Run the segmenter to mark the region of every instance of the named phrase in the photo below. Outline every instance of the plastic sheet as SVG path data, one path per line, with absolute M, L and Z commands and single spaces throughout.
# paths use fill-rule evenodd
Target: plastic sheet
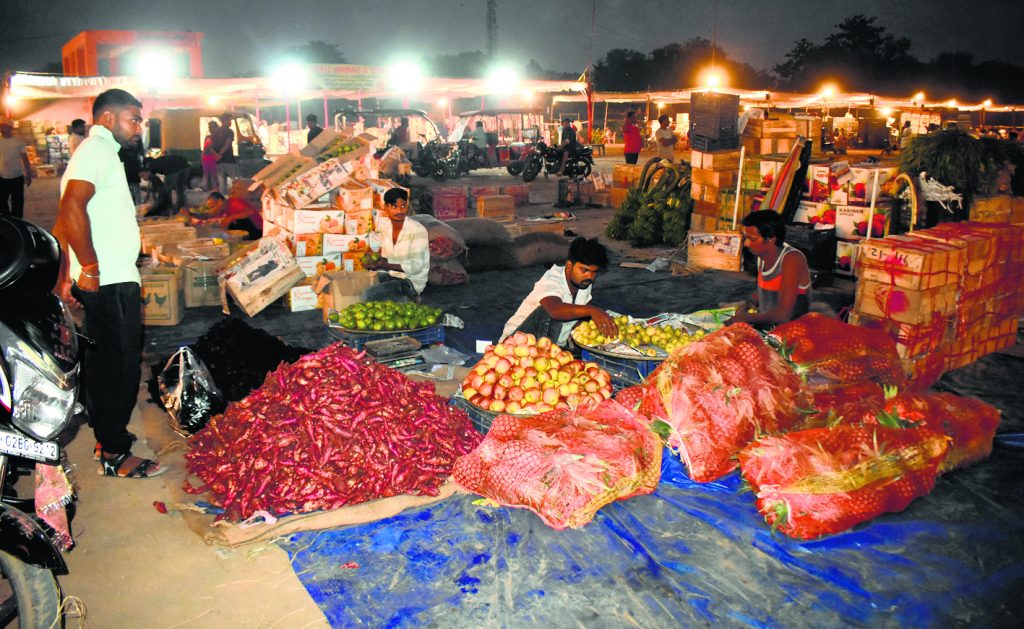
M 1024 578 L 1024 483 L 1020 474 L 1020 451 L 997 444 L 993 456 L 980 465 L 941 476 L 933 493 L 911 504 L 903 513 L 885 515 L 854 530 L 815 541 L 801 542 L 770 534 L 748 493 L 738 493 L 739 481 L 735 472 L 713 483 L 690 482 L 677 458 L 665 454 L 662 483 L 654 494 L 607 505 L 586 528 L 554 532 L 528 511 L 485 506 L 476 496 L 458 495 L 444 502 L 371 524 L 330 531 L 294 535 L 281 543 L 291 556 L 297 574 L 333 626 L 584 626 L 588 627 L 721 625 L 730 626 L 835 626 L 841 624 L 911 626 L 960 624 L 1011 625 L 1024 610 L 1019 594 Z

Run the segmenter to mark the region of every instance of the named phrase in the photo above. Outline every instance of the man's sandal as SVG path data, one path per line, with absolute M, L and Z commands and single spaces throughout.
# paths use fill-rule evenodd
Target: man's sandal
M 97 442 L 94 447 L 94 461 L 100 461 L 102 457 L 102 447 L 101 443 Z M 130 432 L 128 433 L 131 437 L 131 442 L 133 443 L 137 441 L 139 437 L 133 433 Z
M 148 459 L 142 459 L 140 463 L 123 475 L 120 472 L 120 467 L 133 455 L 130 452 L 121 454 L 109 459 L 101 455 L 101 465 L 98 473 L 103 476 L 126 478 L 145 478 L 157 476 L 165 472 L 168 467 L 162 467 L 155 461 Z

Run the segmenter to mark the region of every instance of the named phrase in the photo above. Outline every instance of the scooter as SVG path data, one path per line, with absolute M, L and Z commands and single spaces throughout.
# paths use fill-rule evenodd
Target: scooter
M 548 147 L 545 143 L 541 142 L 537 146 L 535 151 L 527 156 L 522 173 L 525 182 L 529 182 L 536 178 L 542 171 L 547 175 L 556 174 L 561 166 L 563 149 L 557 146 Z M 588 147 L 580 146 L 567 157 L 562 175 L 571 179 L 576 179 L 590 176 L 594 164 L 592 149 Z
M 52 291 L 60 269 L 61 250 L 54 236 L 27 221 L 0 216 L 0 478 L 2 485 L 0 514 L 0 626 L 8 626 L 15 618 L 22 628 L 60 626 L 62 596 L 55 575 L 68 573 L 61 552 L 73 545 L 70 535 L 71 504 L 65 512 L 58 513 L 73 496 L 63 471 L 59 438 L 71 424 L 76 409 L 79 367 L 75 325 L 65 304 Z M 33 499 L 17 496 L 18 477 L 36 473 L 36 486 L 47 487 L 46 494 L 37 489 Z M 38 499 L 43 516 L 36 516 Z

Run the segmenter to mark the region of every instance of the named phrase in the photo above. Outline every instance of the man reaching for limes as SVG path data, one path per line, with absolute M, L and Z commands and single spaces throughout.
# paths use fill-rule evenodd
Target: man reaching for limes
M 517 331 L 533 334 L 538 337 L 547 337 L 560 346 L 565 347 L 574 324 L 581 320 L 592 319 L 602 333 L 609 336 L 616 335 L 619 331 L 614 321 L 604 310 L 590 305 L 592 284 L 600 269 L 608 265 L 606 249 L 597 240 L 578 237 L 571 243 L 565 267 L 554 265 L 542 277 L 506 324 L 502 336 L 502 340 Z
M 383 196 L 385 220 L 378 226 L 382 242 L 380 259 L 364 257 L 363 266 L 368 269 L 378 271 L 378 284 L 367 289 L 363 295 L 363 301 L 419 301 L 419 296 L 425 287 L 429 270 L 429 241 L 426 229 L 416 221 L 406 220 L 408 209 L 408 192 L 400 188 L 390 188 Z

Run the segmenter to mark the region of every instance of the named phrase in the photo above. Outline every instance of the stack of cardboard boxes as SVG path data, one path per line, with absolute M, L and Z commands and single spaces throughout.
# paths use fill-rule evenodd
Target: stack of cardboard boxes
M 639 165 L 623 164 L 617 164 L 613 167 L 612 180 L 612 184 L 609 190 L 609 201 L 612 208 L 620 209 L 629 189 L 636 185 L 642 172 L 643 166 Z
M 749 118 L 741 134 L 741 141 L 747 157 L 789 153 L 799 135 L 816 142 L 820 136 L 821 119 L 813 116 L 801 116 L 772 112 L 768 118 Z
M 691 196 L 694 202 L 690 231 L 705 232 L 731 228 L 731 222 L 740 169 L 740 151 L 736 149 L 711 152 L 691 151 Z M 741 220 L 750 211 L 741 207 L 738 212 L 737 221 Z
M 966 365 L 985 355 L 1014 344 L 1017 336 L 1018 318 L 1024 314 L 1024 249 L 1024 226 L 1006 224 L 948 223 L 931 229 L 864 242 L 861 246 L 856 297 L 851 323 L 883 329 L 894 338 L 906 373 L 917 388 L 925 388 L 933 383 L 946 371 Z

